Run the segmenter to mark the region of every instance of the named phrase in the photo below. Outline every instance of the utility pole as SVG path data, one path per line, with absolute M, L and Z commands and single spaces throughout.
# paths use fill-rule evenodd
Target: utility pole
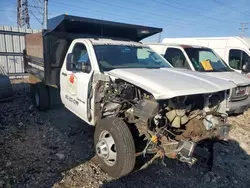
M 48 19 L 48 0 L 44 0 L 44 14 L 43 18 L 44 16 L 43 24 L 43 28 L 46 29 L 47 29 Z
M 245 30 L 249 29 L 245 26 L 250 23 L 250 22 L 246 22 L 244 23 L 239 23 L 241 24 L 241 28 L 238 29 L 241 30 L 240 35 L 242 38 L 244 36 L 245 32 Z
M 28 0 L 17 0 L 17 23 L 19 27 L 31 28 L 30 27 L 30 21 L 28 9 Z
M 161 41 L 161 38 L 162 32 L 160 32 L 159 35 L 158 39 L 158 43 L 162 42 Z

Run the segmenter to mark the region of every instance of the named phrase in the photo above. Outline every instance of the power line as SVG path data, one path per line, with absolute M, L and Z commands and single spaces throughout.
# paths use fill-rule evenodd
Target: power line
M 96 12 L 94 13 L 98 12 L 105 15 L 110 14 L 108 15 L 113 15 L 117 17 L 117 16 L 130 19 L 131 21 L 131 17 L 129 17 L 118 14 L 111 12 L 106 12 L 98 10 L 92 10 L 88 9 L 84 11 Z M 68 10 L 70 6 L 74 8 L 71 10 L 75 9 L 79 9 L 81 10 L 86 7 L 84 7 L 70 4 L 57 1 L 53 0 L 52 0 L 49 2 L 67 6 Z M 178 26 L 176 27 L 192 29 L 194 28 L 190 27 L 190 25 L 193 25 L 187 22 L 186 23 L 182 22 L 179 23 L 182 25 L 174 24 L 168 24 L 166 25 Z M 152 19 L 154 23 L 160 23 L 161 26 L 163 22 L 165 26 L 165 22 L 163 21 L 168 21 L 161 15 L 160 14 L 161 18 L 160 20 L 158 15 L 157 18 L 159 19 L 150 18 L 152 17 L 146 18 L 148 19 Z M 131 9 L 126 7 L 116 6 L 115 4 L 115 7 L 118 7 L 123 9 L 127 9 L 131 11 L 135 12 L 135 10 L 136 9 Z M 211 28 L 207 28 L 206 30 L 210 30 L 217 31 L 217 30 Z M 103 3 L 107 6 L 109 6 L 113 4 L 107 3 Z M 169 19 L 174 21 L 178 23 L 180 22 L 176 21 L 178 19 Z M 139 21 L 141 20 L 139 19 L 134 18 L 133 20 Z M 148 15 L 149 13 L 144 11 L 143 10 L 143 14 L 144 12 Z M 99 1 L 97 1 L 95 2 L 99 3 Z M 137 13 L 139 11 L 137 10 L 136 10 Z M 140 21 L 145 21 L 146 20 L 142 20 Z M 161 22 L 156 22 L 159 21 Z M 183 25 L 186 24 L 188 25 Z M 119 20 L 121 20 L 120 18 Z
M 168 7 L 176 9 L 182 11 L 186 13 L 186 12 L 190 13 L 194 15 L 199 15 L 207 18 L 214 19 L 217 21 L 221 22 L 224 21 L 213 17 L 203 16 L 205 15 L 201 14 L 192 12 L 192 10 L 189 11 L 186 7 L 191 7 L 189 8 L 196 9 L 196 10 L 198 9 L 192 6 L 188 5 L 185 4 L 185 7 L 181 7 L 179 6 L 177 7 L 168 3 L 169 4 L 167 4 L 163 2 L 157 1 L 155 0 L 155 2 L 159 4 L 163 3 L 164 7 L 168 6 Z M 192 20 L 196 22 L 195 23 L 185 22 L 180 22 L 179 19 L 183 19 L 183 17 L 181 18 L 175 18 L 170 15 L 164 15 L 164 18 L 167 17 L 168 19 L 170 18 L 175 19 L 178 23 L 190 25 L 197 25 L 197 24 L 196 20 Z M 183 3 L 179 3 L 174 1 L 168 0 L 164 0 L 178 5 L 183 5 Z M 210 24 L 213 24 L 211 23 L 206 23 L 206 26 L 207 26 L 212 25 L 211 26 L 212 27 L 207 27 L 208 28 L 214 27 L 215 26 Z M 128 0 L 122 0 L 129 3 L 135 3 Z M 199 9 L 206 11 L 208 11 L 208 9 L 200 8 L 199 6 Z M 156 8 L 156 11 L 159 11 L 159 8 Z M 222 23 L 226 24 L 228 23 L 223 23 L 228 21 L 225 21 Z M 204 27 L 202 28 L 206 28 L 206 27 L 202 26 Z M 227 22 L 230 23 L 231 25 L 231 22 Z M 140 4 L 138 3 L 137 3 L 138 5 Z M 163 8 L 163 6 L 160 7 Z M 161 16 L 162 18 L 163 16 L 163 15 Z M 236 24 L 236 21 L 235 22 Z
M 32 9 L 39 13 L 39 16 L 37 16 L 34 12 L 30 10 L 30 12 L 35 19 L 41 24 L 42 27 L 43 25 L 43 19 L 44 11 L 44 7 L 42 7 L 40 3 L 36 0 L 32 0 L 33 5 L 32 3 L 31 7 L 34 8 Z M 37 5 L 39 6 L 36 6 Z M 41 8 L 38 8 L 39 7 Z
M 30 7 L 35 8 L 41 15 L 43 15 L 43 12 L 42 11 L 44 11 L 44 7 L 43 7 L 39 4 L 39 6 L 35 6 L 35 5 L 33 5 Z M 33 4 L 35 3 L 36 5 L 38 2 L 35 2 L 35 0 L 33 0 Z M 41 11 L 41 10 L 43 10 Z
M 124 9 L 137 14 L 144 14 L 148 16 L 150 15 L 151 16 L 146 18 L 148 19 L 149 18 L 154 20 L 155 23 L 156 21 L 156 19 L 150 17 L 152 16 L 157 18 L 158 21 L 160 16 L 161 20 L 166 20 L 164 21 L 170 20 L 174 20 L 176 23 L 185 24 L 185 22 L 183 22 L 177 19 L 172 19 L 174 18 L 170 16 L 166 17 L 166 15 L 162 14 L 158 14 L 150 12 L 145 11 L 132 8 L 130 8 L 114 4 L 106 2 L 104 2 L 96 0 L 87 0 L 90 1 L 98 3 L 98 6 L 102 5 L 110 7 L 110 6 L 122 9 L 123 11 Z
M 180 21 L 179 19 L 171 17 L 171 16 L 164 14 L 158 14 L 141 10 L 135 9 L 133 9 L 125 7 L 119 5 L 115 5 L 110 3 L 104 2 L 97 0 L 91 0 L 93 2 L 93 1 L 99 3 L 99 4 L 103 4 L 109 6 L 111 6 L 119 8 L 128 10 L 133 12 L 134 13 L 138 13 L 136 14 L 141 13 L 148 15 L 146 16 L 150 15 L 150 17 L 148 17 L 146 18 L 151 18 L 152 15 L 153 16 L 158 18 L 156 19 L 154 19 L 152 18 L 154 21 L 155 23 L 157 19 L 158 20 L 162 20 L 160 21 L 164 20 L 166 21 L 170 20 L 176 22 L 174 23 L 178 23 L 182 24 L 177 26 L 181 27 L 185 27 L 182 25 L 185 24 L 189 27 L 191 26 L 189 25 L 195 25 L 188 22 Z M 217 29 L 213 29 L 210 27 L 202 26 L 207 30 L 211 30 L 218 31 Z M 220 22 L 222 21 L 220 20 L 219 20 Z M 89 0 L 87 0 L 89 1 L 91 1 Z M 170 25 L 169 23 L 168 25 Z M 173 23 L 172 25 L 174 25 Z M 231 25 L 231 22 L 230 23 Z
M 43 7 L 31 5 L 28 5 L 28 7 L 39 9 L 43 9 Z
M 162 14 L 155 13 L 144 11 L 139 10 L 133 7 L 133 8 L 126 7 L 105 2 L 102 2 L 98 0 L 92 0 L 93 3 L 93 1 L 99 4 L 97 5 L 100 6 L 106 6 L 110 7 L 110 6 L 128 10 L 134 13 L 140 13 L 144 15 L 149 15 L 147 17 L 145 16 L 143 19 L 133 18 L 136 22 L 140 22 L 140 21 L 149 23 L 148 22 L 148 20 L 152 20 L 153 25 L 158 24 L 168 26 L 174 26 L 180 28 L 185 28 L 191 30 L 196 29 L 197 28 L 191 27 L 192 23 L 179 20 L 176 18 L 170 17 L 164 13 Z M 64 3 L 58 1 L 52 0 L 50 2 L 67 6 L 67 8 L 72 7 L 74 7 L 79 10 L 83 10 L 89 12 L 98 12 L 101 14 L 105 15 L 109 14 L 110 15 L 114 15 L 116 19 L 119 15 L 119 21 L 122 19 L 127 20 L 129 19 L 131 23 L 131 17 L 126 15 L 122 15 L 120 14 L 125 14 L 125 12 L 120 11 L 114 12 L 106 11 L 102 11 L 107 9 L 95 10 L 91 10 L 89 9 L 85 10 L 86 8 L 85 6 L 81 6 Z M 209 27 L 207 24 L 201 28 L 204 29 L 208 31 L 217 31 L 218 29 L 213 28 L 215 27 Z M 33 9 L 41 9 L 42 7 L 37 4 L 32 4 L 34 5 L 28 5 Z M 168 20 L 174 21 L 174 23 L 169 23 L 167 24 L 165 23 L 170 21 Z M 156 17 L 157 19 L 152 18 L 152 16 Z M 41 2 L 43 1 L 41 0 L 36 0 Z M 34 11 L 31 12 L 36 15 Z M 40 24 L 43 21 L 39 21 Z M 35 16 L 38 17 L 34 19 L 36 19 L 39 17 Z M 183 11 L 183 9 L 180 10 Z M 38 11 L 40 10 L 35 10 Z
M 186 13 L 192 14 L 197 16 L 197 15 L 210 19 L 214 20 L 221 23 L 226 24 L 226 23 L 231 24 L 232 22 L 233 21 L 223 20 L 219 19 L 214 17 L 208 16 L 205 15 L 197 12 L 194 12 L 184 8 L 184 9 L 180 7 L 172 5 L 168 3 L 162 2 L 157 0 L 153 0 L 156 2 L 164 6 L 169 7 L 176 8 L 174 9 L 180 10 Z
M 1 12 L 5 12 L 6 11 L 10 12 L 17 13 L 17 11 L 4 9 L 0 9 Z
M 107 12 L 98 10 L 94 10 L 88 9 L 84 11 L 91 12 L 97 12 L 104 15 L 108 15 L 107 14 L 116 16 L 116 17 L 118 16 L 123 18 L 118 18 L 120 19 L 127 18 L 131 20 L 131 18 L 132 17 L 128 17 L 125 15 L 123 15 L 111 12 Z M 70 9 L 75 10 L 83 10 L 81 9 L 86 8 L 84 7 L 70 4 L 57 1 L 53 0 L 51 1 L 50 2 L 63 5 L 66 6 L 68 7 L 66 8 L 73 7 Z M 134 18 L 133 20 L 132 18 L 132 21 L 144 21 L 139 19 Z M 154 18 L 154 23 L 157 23 L 157 20 L 156 22 Z
M 189 5 L 174 1 L 168 0 L 164 0 L 178 5 L 182 5 L 183 8 L 183 4 L 185 8 L 188 7 L 193 9 L 197 9 L 196 10 L 198 9 L 193 6 Z M 141 3 L 138 3 L 137 1 L 137 3 L 130 0 L 123 0 L 123 1 L 135 4 L 135 3 L 141 6 Z M 209 11 L 208 10 L 210 9 L 205 9 L 202 7 L 201 9 L 199 6 L 199 10 Z
M 167 17 L 166 14 L 158 14 L 141 10 L 133 9 L 129 8 L 114 4 L 108 2 L 104 2 L 97 0 L 91 0 L 91 2 L 96 2 L 100 4 L 104 4 L 106 5 L 115 7 L 120 8 L 124 10 L 125 9 L 134 12 L 136 12 L 136 14 L 140 13 L 144 13 L 148 15 L 157 17 L 158 19 L 159 20 L 168 19 L 173 20 Z M 213 17 L 208 16 L 198 13 L 195 12 L 195 13 L 191 11 L 191 12 L 186 9 L 185 9 L 178 7 L 162 2 L 161 2 L 157 0 L 153 0 L 156 2 L 162 4 L 160 5 L 171 7 L 180 10 L 184 12 L 189 12 L 187 13 L 193 14 L 197 16 L 198 15 L 211 19 L 213 19 L 219 22 L 221 23 L 219 24 L 232 24 L 232 21 L 218 19 Z M 183 24 L 183 22 L 181 23 L 178 19 L 174 19 L 175 22 L 177 22 L 181 24 Z M 184 24 L 190 25 L 190 22 L 184 22 Z M 212 28 L 208 28 L 208 30 L 210 29 Z M 205 28 L 204 25 L 203 28 Z M 160 19 L 159 18 L 160 16 Z
M 238 12 L 242 14 L 244 14 L 250 16 L 250 13 L 246 12 L 244 12 L 240 10 L 235 7 L 230 5 L 223 2 L 221 2 L 217 0 L 212 0 L 213 2 L 222 6 L 226 6 L 226 7 L 230 8 L 230 10 Z
M 42 23 L 39 18 L 30 10 L 31 15 L 42 25 L 43 25 L 43 21 Z
M 30 12 L 35 19 L 39 22 L 44 29 L 48 28 L 47 27 L 48 13 L 48 0 L 33 0 L 33 5 L 31 7 L 35 9 L 32 9 L 37 11 L 35 12 L 38 12 L 40 16 L 37 16 L 34 12 L 30 10 Z

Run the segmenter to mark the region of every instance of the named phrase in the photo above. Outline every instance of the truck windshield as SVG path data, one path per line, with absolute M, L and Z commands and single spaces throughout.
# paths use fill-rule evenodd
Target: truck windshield
M 184 49 L 194 67 L 196 71 L 205 72 L 219 72 L 232 71 L 221 58 L 216 55 L 211 49 L 205 48 L 186 48 Z
M 164 68 L 171 67 L 167 61 L 162 57 L 148 47 L 140 46 L 136 46 L 114 45 L 94 45 L 94 48 L 99 66 L 100 70 L 103 71 L 108 71 L 113 69 L 122 68 L 153 68 L 151 69 Z

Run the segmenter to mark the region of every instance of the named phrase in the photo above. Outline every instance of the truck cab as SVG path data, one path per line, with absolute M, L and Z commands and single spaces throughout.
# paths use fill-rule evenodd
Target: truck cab
M 196 45 L 174 44 L 163 43 L 161 44 L 148 44 L 152 49 L 163 55 L 166 60 L 174 67 L 184 69 L 188 69 L 194 71 L 196 71 L 219 78 L 227 80 L 236 84 L 237 88 L 231 90 L 227 110 L 228 113 L 241 113 L 245 111 L 250 105 L 250 99 L 249 95 L 250 89 L 250 80 L 246 77 L 237 72 L 233 71 L 223 60 L 220 56 L 216 54 L 213 50 L 209 48 Z
M 164 158 L 169 157 L 193 165 L 198 157 L 212 159 L 212 145 L 206 146 L 207 140 L 213 140 L 213 143 L 227 138 L 231 126 L 226 122 L 227 116 L 226 109 L 229 90 L 237 86 L 233 83 L 194 71 L 175 69 L 160 55 L 144 44 L 139 41 L 163 30 L 158 28 L 99 20 L 66 15 L 62 15 L 49 20 L 48 30 L 40 33 L 25 35 L 26 47 L 24 54 L 25 69 L 29 74 L 29 81 L 34 103 L 39 110 L 47 110 L 57 103 L 61 102 L 70 111 L 90 125 L 95 126 L 94 141 L 94 148 L 98 162 L 103 170 L 113 177 L 122 177 L 134 170 L 136 158 L 150 154 L 155 156 L 141 167 L 141 170 L 158 158 L 164 163 Z M 210 169 L 212 163 L 208 163 Z

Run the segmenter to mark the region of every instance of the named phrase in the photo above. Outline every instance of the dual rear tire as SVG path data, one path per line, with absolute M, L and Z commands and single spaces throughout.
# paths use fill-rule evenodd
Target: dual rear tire
M 32 97 L 33 104 L 34 104 L 37 109 L 41 111 L 45 111 L 50 108 L 50 100 L 48 87 L 42 83 L 38 83 L 36 84 L 32 84 L 30 85 L 30 89 Z

